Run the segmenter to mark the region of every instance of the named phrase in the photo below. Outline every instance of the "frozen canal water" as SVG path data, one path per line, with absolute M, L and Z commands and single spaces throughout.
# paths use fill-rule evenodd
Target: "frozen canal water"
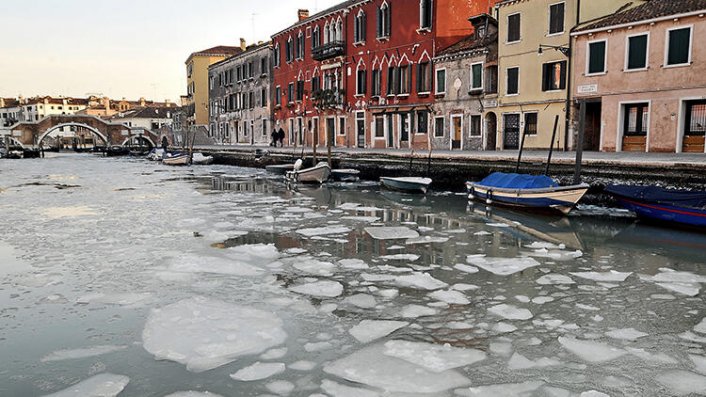
M 319 396 L 697 396 L 706 394 L 706 307 L 701 290 L 706 280 L 706 237 L 590 217 L 548 218 L 468 207 L 463 195 L 437 192 L 424 198 L 381 192 L 375 184 L 346 184 L 292 191 L 259 170 L 230 167 L 172 168 L 135 159 L 100 158 L 87 155 L 63 155 L 49 159 L 0 161 L 0 396 Z

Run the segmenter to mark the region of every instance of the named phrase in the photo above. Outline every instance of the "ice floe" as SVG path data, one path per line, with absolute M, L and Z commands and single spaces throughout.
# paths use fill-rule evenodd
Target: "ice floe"
M 421 237 L 407 239 L 405 242 L 406 245 L 424 244 L 431 243 L 446 243 L 449 239 L 448 237 L 430 236 L 419 236 Z
M 626 354 L 625 350 L 602 343 L 588 340 L 580 340 L 569 337 L 559 337 L 558 340 L 561 345 L 566 349 L 583 360 L 594 363 L 610 361 Z
M 347 269 L 368 269 L 369 265 L 364 261 L 360 259 L 342 259 L 338 261 L 338 263 L 342 268 Z
M 541 381 L 528 381 L 521 383 L 511 383 L 472 387 L 465 389 L 455 390 L 456 395 L 464 397 L 507 397 L 528 396 L 533 395 L 530 393 L 537 390 L 545 384 Z
M 642 337 L 646 336 L 649 334 L 638 331 L 633 328 L 626 328 L 624 329 L 618 329 L 606 332 L 605 334 L 610 337 L 615 339 L 630 340 L 635 340 Z
M 706 334 L 706 317 L 702 319 L 700 323 L 695 326 L 694 327 L 694 331 L 699 333 Z
M 202 372 L 231 362 L 242 356 L 261 353 L 284 342 L 287 336 L 282 327 L 282 322 L 274 313 L 201 297 L 194 297 L 152 310 L 146 322 L 142 335 L 143 347 L 158 359 L 175 361 L 185 365 L 188 370 L 195 372 Z
M 370 295 L 366 294 L 357 294 L 346 297 L 343 302 L 350 304 L 357 307 L 367 309 L 374 308 L 377 303 L 374 297 Z
M 450 290 L 436 290 L 428 295 L 432 298 L 450 304 L 462 305 L 466 305 L 470 304 L 470 300 L 462 293 L 458 291 Z
M 415 238 L 419 237 L 419 233 L 416 231 L 406 227 L 401 226 L 399 227 L 390 227 L 382 226 L 380 227 L 366 227 L 364 230 L 374 239 L 379 240 L 402 239 L 406 239 Z
M 438 310 L 430 307 L 413 304 L 410 304 L 403 307 L 400 312 L 401 317 L 406 318 L 416 318 L 424 316 L 429 316 L 437 314 Z
M 350 329 L 349 333 L 362 343 L 366 343 L 388 335 L 393 332 L 410 324 L 404 321 L 380 320 L 362 320 L 360 323 Z
M 525 320 L 530 319 L 534 316 L 528 309 L 520 308 L 512 305 L 506 304 L 498 304 L 500 305 L 493 306 L 488 309 L 488 312 L 497 316 L 510 320 Z
M 399 358 L 408 362 L 415 364 L 433 372 L 438 373 L 455 368 L 469 365 L 483 360 L 487 357 L 485 353 L 476 349 L 454 347 L 447 345 L 440 345 L 421 342 L 416 342 L 397 340 L 393 340 L 384 343 L 384 355 Z
M 379 257 L 380 259 L 387 260 L 391 260 L 410 261 L 415 261 L 419 259 L 419 255 L 413 254 L 393 254 L 391 255 L 383 255 Z
M 116 346 L 118 345 L 99 345 L 85 348 L 61 350 L 53 352 L 41 358 L 40 361 L 45 362 L 58 361 L 83 358 L 92 357 L 126 349 L 128 347 L 124 345 Z
M 297 386 L 291 382 L 283 380 L 277 380 L 268 383 L 264 386 L 271 392 L 280 395 L 284 396 L 288 396 Z
M 686 395 L 690 394 L 699 395 L 706 395 L 706 377 L 692 372 L 681 370 L 672 370 L 656 376 L 657 381 L 671 390 L 676 395 Z
M 315 362 L 306 360 L 299 360 L 287 366 L 290 369 L 300 371 L 309 371 L 316 367 L 318 365 Z
M 343 291 L 343 285 L 336 281 L 328 280 L 317 281 L 288 287 L 289 290 L 300 294 L 318 297 L 338 297 Z
M 381 397 L 381 394 L 375 391 L 347 386 L 341 384 L 324 378 L 321 385 L 321 389 L 329 395 L 336 397 Z
M 310 257 L 298 257 L 292 259 L 294 262 L 293 267 L 301 272 L 308 274 L 322 276 L 332 276 L 336 268 L 336 267 L 333 263 L 321 261 L 314 259 Z
M 204 256 L 193 254 L 183 254 L 177 258 L 173 258 L 167 269 L 169 272 L 186 273 L 210 273 L 241 276 L 254 276 L 262 274 L 263 269 L 259 267 L 244 261 L 221 257 L 213 256 Z
M 570 274 L 576 277 L 601 282 L 623 282 L 626 278 L 632 274 L 632 272 L 620 272 L 612 270 L 608 272 L 570 272 Z
M 476 256 L 467 256 L 467 262 L 494 274 L 504 276 L 513 274 L 535 266 L 539 266 L 541 264 L 534 259 L 529 257 L 511 258 L 492 258 Z
M 230 375 L 231 378 L 241 381 L 251 381 L 265 379 L 277 374 L 284 372 L 286 368 L 284 363 L 265 363 L 257 362 L 249 366 L 239 370 L 235 373 Z
M 511 356 L 511 357 L 507 364 L 509 369 L 514 370 L 519 370 L 524 369 L 545 367 L 552 366 L 560 365 L 561 363 L 559 360 L 551 358 L 543 357 L 536 360 L 531 360 L 524 356 L 516 352 Z
M 61 391 L 44 396 L 47 397 L 84 397 L 88 396 L 103 397 L 114 397 L 121 393 L 122 391 L 129 382 L 129 378 L 127 376 L 104 373 L 93 376 Z
M 394 278 L 394 281 L 398 286 L 412 288 L 429 290 L 433 290 L 447 287 L 449 285 L 444 282 L 433 277 L 427 273 L 415 272 L 409 275 L 398 276 Z
M 575 284 L 575 282 L 569 277 L 565 275 L 557 274 L 547 274 L 542 276 L 535 281 L 541 285 L 562 285 Z
M 479 270 L 477 267 L 463 264 L 456 264 L 455 266 L 454 264 L 454 269 L 459 270 L 466 273 L 473 274 L 479 272 Z

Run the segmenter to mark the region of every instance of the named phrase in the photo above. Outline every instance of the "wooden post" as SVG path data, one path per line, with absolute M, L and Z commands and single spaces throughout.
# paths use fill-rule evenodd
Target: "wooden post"
M 520 145 L 517 162 L 516 165 L 515 173 L 519 173 L 519 169 L 523 152 L 525 137 L 524 131 L 522 131 L 521 134 L 521 140 Z
M 548 175 L 550 165 L 553 152 L 553 146 L 554 140 L 556 136 L 558 125 L 559 115 L 556 115 L 555 118 L 552 136 L 549 151 L 547 162 L 544 174 Z
M 318 130 L 319 126 L 313 124 L 313 120 L 311 118 L 310 120 L 312 123 L 312 139 L 313 137 L 312 147 L 313 161 L 315 166 L 317 163 L 317 156 L 318 134 Z M 318 124 L 318 120 L 317 118 L 317 122 Z
M 577 138 L 576 149 L 575 170 L 573 180 L 573 184 L 578 184 L 581 182 L 581 178 L 582 158 L 585 135 L 586 102 L 584 99 L 579 102 L 579 117 L 578 136 Z

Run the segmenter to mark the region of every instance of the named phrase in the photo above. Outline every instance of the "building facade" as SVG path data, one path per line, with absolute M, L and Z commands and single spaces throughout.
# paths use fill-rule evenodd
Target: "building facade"
M 580 27 L 572 35 L 575 51 L 575 81 L 573 93 L 576 105 L 574 121 L 584 120 L 584 148 L 605 151 L 671 152 L 706 152 L 706 48 L 698 44 L 698 38 L 706 37 L 706 0 L 694 0 L 677 2 L 666 0 L 653 0 Z
M 261 43 L 247 47 L 245 51 L 241 53 L 209 66 L 209 134 L 217 143 L 226 144 L 240 143 L 255 144 L 268 143 L 271 139 L 272 124 L 271 103 L 272 59 L 272 47 L 270 43 Z
M 486 13 L 468 19 L 474 27 L 473 33 L 455 44 L 439 52 L 433 60 L 435 68 L 435 77 L 434 94 L 435 98 L 431 136 L 433 149 L 456 150 L 495 150 L 497 118 L 495 111 L 497 104 L 497 48 L 498 30 L 497 21 Z

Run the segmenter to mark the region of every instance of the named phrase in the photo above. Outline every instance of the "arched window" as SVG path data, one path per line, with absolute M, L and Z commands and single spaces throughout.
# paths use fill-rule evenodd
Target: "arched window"
M 432 0 L 420 0 L 420 29 L 427 30 L 431 30 L 432 24 Z
M 366 15 L 361 8 L 356 16 L 355 20 L 354 29 L 354 42 L 359 43 L 366 41 Z
M 339 42 L 343 40 L 342 36 L 343 34 L 342 21 L 339 16 L 339 18 L 337 22 L 336 22 L 335 41 L 339 41 Z
M 356 70 L 356 95 L 365 95 L 367 90 L 367 74 L 366 67 L 361 58 L 358 64 Z
M 391 20 L 391 8 L 389 4 L 384 0 L 377 12 L 377 27 L 376 31 L 377 35 L 377 38 L 389 38 L 391 30 L 390 28 Z
M 293 41 L 291 36 L 289 36 L 287 40 L 286 51 L 286 61 L 290 63 L 293 59 Z
M 320 46 L 320 32 L 319 27 L 318 25 L 314 27 L 312 35 L 312 50 Z
M 328 22 L 325 23 L 324 32 L 324 44 L 328 43 L 330 40 L 330 27 L 328 23 Z

